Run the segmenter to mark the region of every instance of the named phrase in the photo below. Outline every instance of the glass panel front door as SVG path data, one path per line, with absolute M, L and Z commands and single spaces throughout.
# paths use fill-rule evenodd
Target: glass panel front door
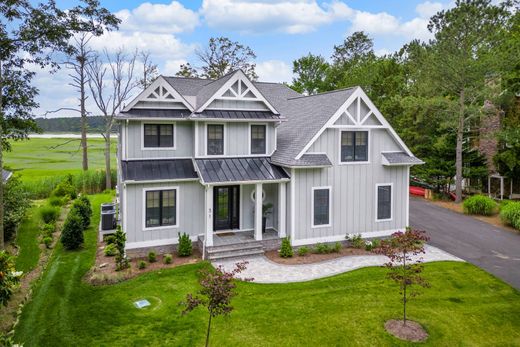
M 221 186 L 219 187 L 214 187 L 214 231 L 220 230 L 239 229 L 239 203 L 240 201 L 239 186 Z

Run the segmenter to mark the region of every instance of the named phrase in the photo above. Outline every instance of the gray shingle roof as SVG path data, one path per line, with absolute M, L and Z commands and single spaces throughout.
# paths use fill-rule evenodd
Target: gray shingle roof
M 215 80 L 208 84 L 202 87 L 197 94 L 195 110 L 196 110 L 203 106 L 222 86 L 237 72 L 235 71 L 224 76 L 219 79 Z
M 188 118 L 192 112 L 186 109 L 185 110 L 181 109 L 132 109 L 127 112 L 122 112 L 117 115 L 117 118 L 125 119 L 128 118 Z
M 124 161 L 121 162 L 123 181 L 138 181 L 161 180 L 192 179 L 197 179 L 198 177 L 193 165 L 193 161 L 190 159 L 155 159 L 153 160 L 146 160 Z
M 272 119 L 279 120 L 280 116 L 275 114 L 270 111 L 243 111 L 221 110 L 204 110 L 202 113 L 194 114 L 192 118 L 205 118 L 228 119 Z
M 278 109 L 282 116 L 286 117 L 288 121 L 281 124 L 278 130 L 278 136 L 277 149 L 272 158 L 274 162 L 281 163 L 290 166 L 305 166 L 320 165 L 312 160 L 307 162 L 301 159 L 297 161 L 295 158 L 299 153 L 312 138 L 318 132 L 355 90 L 355 88 L 341 90 L 309 96 L 292 97 L 273 106 Z
M 288 179 L 288 174 L 282 168 L 271 163 L 267 157 L 257 157 L 253 158 L 224 158 L 196 159 L 195 161 L 203 181 L 207 183 L 240 182 L 253 181 L 266 181 Z
M 2 180 L 3 182 L 7 182 L 12 175 L 12 172 L 4 169 L 2 171 Z
M 195 78 L 173 77 L 168 76 L 164 76 L 165 80 L 180 94 L 184 96 L 196 96 L 201 89 L 205 86 L 212 83 L 214 80 Z
M 385 158 L 388 163 L 387 165 L 414 165 L 423 164 L 425 163 L 421 160 L 413 156 L 409 156 L 407 153 L 403 152 L 384 152 L 386 153 L 382 153 L 383 157 Z

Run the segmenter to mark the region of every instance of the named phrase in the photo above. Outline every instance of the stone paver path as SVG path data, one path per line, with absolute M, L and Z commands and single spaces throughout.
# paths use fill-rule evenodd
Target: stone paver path
M 384 265 L 388 260 L 387 256 L 377 255 L 370 255 L 368 256 L 348 256 L 312 264 L 290 265 L 285 265 L 273 262 L 263 256 L 259 256 L 242 259 L 236 259 L 215 261 L 212 265 L 217 266 L 221 265 L 227 270 L 231 270 L 235 263 L 245 260 L 249 262 L 247 269 L 239 276 L 242 278 L 253 278 L 256 283 L 278 283 L 301 282 L 327 277 L 361 268 L 366 267 Z M 422 255 L 423 262 L 442 261 L 463 261 L 463 260 L 428 244 L 425 248 L 426 253 Z

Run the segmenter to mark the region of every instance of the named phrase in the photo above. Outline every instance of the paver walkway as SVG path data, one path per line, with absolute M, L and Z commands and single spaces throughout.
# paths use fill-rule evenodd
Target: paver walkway
M 259 256 L 242 259 L 220 260 L 213 263 L 216 266 L 222 265 L 227 270 L 231 270 L 235 263 L 245 260 L 249 262 L 245 271 L 239 275 L 242 278 L 254 278 L 253 282 L 262 283 L 278 283 L 301 282 L 327 277 L 361 268 L 366 267 L 384 265 L 388 260 L 387 256 L 379 255 L 371 255 L 367 256 L 347 256 L 313 264 L 285 265 L 273 262 L 263 256 Z M 422 255 L 423 262 L 442 261 L 463 261 L 463 260 L 439 249 L 428 244 L 425 248 L 426 253 Z

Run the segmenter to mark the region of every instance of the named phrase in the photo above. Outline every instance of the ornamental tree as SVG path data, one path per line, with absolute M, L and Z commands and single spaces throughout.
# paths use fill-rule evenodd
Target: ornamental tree
M 247 262 L 236 263 L 234 269 L 228 273 L 222 266 L 212 269 L 205 269 L 201 271 L 199 282 L 202 288 L 198 291 L 198 295 L 188 294 L 185 302 L 180 303 L 186 307 L 181 314 L 186 314 L 199 306 L 203 306 L 207 309 L 209 314 L 205 346 L 209 346 L 209 341 L 212 318 L 221 315 L 229 315 L 233 309 L 231 305 L 231 300 L 236 294 L 234 290 L 236 286 L 235 281 L 237 275 L 246 269 Z M 243 281 L 253 281 L 249 277 Z
M 402 296 L 403 308 L 403 322 L 406 326 L 406 305 L 409 298 L 417 296 L 419 293 L 415 290 L 416 286 L 425 287 L 429 287 L 429 283 L 421 275 L 423 268 L 421 254 L 425 253 L 424 244 L 429 238 L 424 231 L 413 230 L 408 227 L 405 232 L 397 232 L 393 234 L 390 239 L 382 241 L 380 246 L 375 252 L 385 255 L 389 258 L 389 262 L 384 265 L 388 270 L 387 277 L 399 284 L 400 292 Z

